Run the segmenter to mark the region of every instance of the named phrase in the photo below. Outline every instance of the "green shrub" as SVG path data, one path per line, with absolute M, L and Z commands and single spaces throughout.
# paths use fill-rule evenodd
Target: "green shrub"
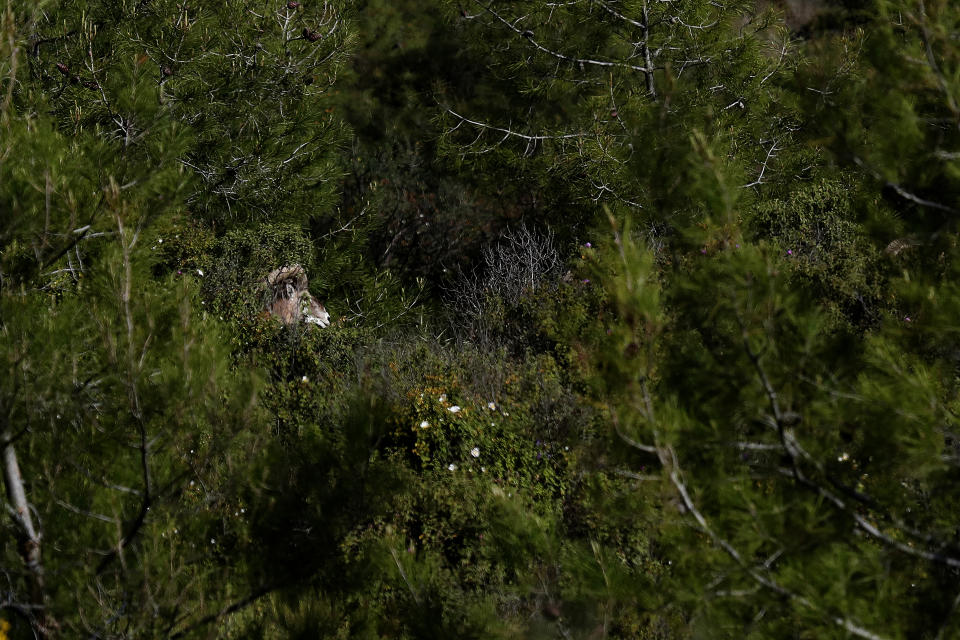
M 755 208 L 750 226 L 757 237 L 772 240 L 795 269 L 792 284 L 809 290 L 811 296 L 822 301 L 835 316 L 857 325 L 871 324 L 877 322 L 881 295 L 882 274 L 880 262 L 881 253 L 872 243 L 856 220 L 855 202 L 848 184 L 841 180 L 823 180 L 803 185 L 792 192 L 788 198 L 764 201 Z

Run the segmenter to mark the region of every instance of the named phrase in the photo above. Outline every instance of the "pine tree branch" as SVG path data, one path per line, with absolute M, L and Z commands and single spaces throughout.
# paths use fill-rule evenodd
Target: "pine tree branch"
M 956 215 L 960 215 L 960 210 L 941 203 L 925 199 L 909 191 L 899 184 L 885 179 L 876 171 L 867 165 L 865 161 L 858 156 L 854 155 L 853 162 L 866 171 L 876 179 L 905 199 L 918 205 Z
M 641 42 L 641 52 L 644 58 L 646 68 L 645 75 L 646 84 L 648 93 L 654 101 L 657 97 L 654 80 L 652 56 L 649 45 L 649 38 L 650 32 L 647 0 L 643 0 L 642 19 L 643 38 Z
M 494 131 L 506 134 L 506 136 L 517 138 L 530 142 L 537 142 L 551 140 L 582 138 L 590 134 L 583 132 L 579 133 L 563 134 L 527 135 L 513 130 L 470 119 L 457 113 L 449 108 L 444 108 L 446 112 L 460 120 L 459 124 L 447 133 L 452 133 L 460 124 L 465 123 L 472 125 L 481 129 Z
M 928 61 L 929 67 L 937 79 L 938 84 L 947 101 L 947 105 L 952 114 L 960 120 L 960 107 L 951 91 L 946 77 L 937 61 L 933 48 L 931 35 L 928 22 L 926 8 L 924 0 L 919 0 L 920 14 L 920 18 L 919 22 L 921 39 L 923 43 L 926 56 Z
M 0 459 L 8 503 L 7 507 L 18 533 L 20 554 L 26 568 L 32 603 L 38 613 L 32 620 L 33 628 L 41 638 L 52 638 L 57 625 L 55 621 L 46 610 L 47 595 L 45 590 L 44 569 L 41 557 L 41 536 L 34 524 L 26 494 L 26 490 L 9 428 L 5 428 L 0 439 L 7 442 L 0 452 Z
M 596 66 L 610 68 L 622 68 L 649 74 L 653 72 L 653 67 L 634 65 L 619 61 L 604 61 L 567 55 L 548 48 L 542 45 L 534 39 L 534 33 L 529 30 L 525 30 L 515 26 L 519 19 L 512 23 L 492 9 L 492 5 L 485 5 L 479 0 L 474 0 L 475 4 L 480 6 L 510 30 L 524 39 L 532 46 L 543 53 L 572 64 Z
M 142 486 L 140 508 L 129 528 L 118 542 L 115 549 L 101 560 L 96 571 L 97 576 L 102 574 L 113 560 L 134 540 L 145 522 L 147 515 L 154 500 L 150 463 L 150 444 L 147 433 L 137 385 L 137 374 L 142 366 L 149 335 L 139 350 L 135 346 L 135 328 L 131 305 L 133 276 L 131 252 L 139 236 L 139 230 L 129 236 L 125 233 L 122 219 L 117 215 L 118 235 L 121 241 L 123 277 L 120 287 L 120 299 L 126 333 L 127 353 L 126 361 L 127 391 L 131 414 L 136 422 L 139 440 L 138 446 Z M 141 354 L 138 359 L 137 350 Z
M 208 615 L 180 630 L 168 636 L 169 640 L 176 640 L 187 636 L 197 630 L 241 610 L 254 603 L 264 596 L 280 588 L 285 585 L 277 583 L 272 584 L 259 587 L 245 597 L 223 608 L 218 612 Z
M 884 638 L 863 627 L 846 617 L 823 610 L 809 599 L 781 585 L 771 574 L 773 561 L 769 560 L 759 567 L 748 563 L 736 547 L 713 529 L 707 519 L 697 507 L 684 481 L 676 452 L 671 445 L 663 443 L 657 427 L 654 407 L 647 383 L 647 377 L 643 376 L 640 383 L 644 418 L 652 428 L 655 449 L 660 463 L 680 497 L 685 509 L 689 512 L 700 527 L 751 579 L 764 588 L 819 613 L 832 622 L 852 634 L 865 640 L 884 640 Z M 768 397 L 779 416 L 780 401 L 770 385 L 768 389 L 774 392 Z M 766 374 L 762 373 L 762 378 L 766 379 Z M 640 450 L 646 451 L 648 446 Z
M 765 575 L 757 568 L 747 563 L 740 552 L 728 541 L 715 532 L 693 501 L 685 484 L 682 479 L 676 454 L 671 446 L 658 445 L 662 452 L 661 459 L 672 483 L 680 495 L 685 507 L 689 511 L 705 533 L 722 549 L 757 583 L 779 595 L 794 601 L 809 609 L 820 613 L 855 636 L 869 640 L 884 640 L 882 636 L 876 634 L 857 624 L 848 618 L 824 611 L 805 596 L 800 595 L 782 586 L 773 577 Z M 764 564 L 764 570 L 769 572 L 769 567 Z
M 833 475 L 826 471 L 821 463 L 805 450 L 796 438 L 781 408 L 779 397 L 766 372 L 759 354 L 752 348 L 742 316 L 738 313 L 737 318 L 742 330 L 743 347 L 751 362 L 766 394 L 772 415 L 771 425 L 779 435 L 781 443 L 791 462 L 790 475 L 800 484 L 810 489 L 852 518 L 863 531 L 884 544 L 909 555 L 955 568 L 960 568 L 960 559 L 941 553 L 918 549 L 893 538 L 883 532 L 874 524 L 847 504 L 842 498 L 807 475 L 802 469 L 801 460 L 808 463 L 832 484 L 843 486 Z M 953 545 L 939 542 L 931 534 L 923 534 L 910 528 L 897 526 L 897 520 L 879 509 L 879 505 L 859 492 L 846 488 L 854 497 L 862 496 L 861 503 L 881 511 L 881 516 L 890 521 L 901 531 L 928 544 L 935 542 L 942 549 Z

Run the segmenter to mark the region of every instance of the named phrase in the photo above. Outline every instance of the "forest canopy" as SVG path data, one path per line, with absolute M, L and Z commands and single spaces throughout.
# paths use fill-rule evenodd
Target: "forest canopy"
M 72 638 L 443 638 L 682 639 L 691 638 L 960 638 L 960 136 L 960 4 L 947 0 L 244 0 L 206 3 L 181 0 L 4 0 L 0 30 L 0 464 L 4 489 L 0 533 L 0 640 Z

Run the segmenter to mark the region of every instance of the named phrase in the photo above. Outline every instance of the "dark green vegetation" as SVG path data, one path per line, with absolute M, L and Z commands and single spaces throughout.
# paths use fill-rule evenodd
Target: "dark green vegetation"
M 0 638 L 922 638 L 960 638 L 960 44 L 960 5 L 949 0 L 728 0 L 314 1 L 6 0 L 0 25 L 0 446 L 5 498 L 0 530 Z M 284 325 L 264 312 L 263 280 L 275 267 L 302 264 L 334 321 L 329 328 Z

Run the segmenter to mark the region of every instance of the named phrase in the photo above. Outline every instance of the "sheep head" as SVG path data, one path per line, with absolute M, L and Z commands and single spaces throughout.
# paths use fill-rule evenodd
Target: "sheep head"
M 268 295 L 265 311 L 287 325 L 294 325 L 301 322 L 323 328 L 330 325 L 329 315 L 323 305 L 316 300 L 308 290 L 308 281 L 305 271 L 301 265 L 295 264 L 281 267 L 272 271 L 262 283 Z

